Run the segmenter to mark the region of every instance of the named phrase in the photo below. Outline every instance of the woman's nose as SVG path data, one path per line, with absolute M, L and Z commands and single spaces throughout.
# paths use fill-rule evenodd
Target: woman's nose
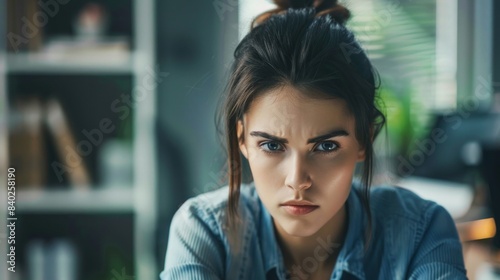
M 310 175 L 307 168 L 307 163 L 305 159 L 299 155 L 295 155 L 290 158 L 290 162 L 286 178 L 285 185 L 295 190 L 300 191 L 304 190 L 310 187 L 312 183 Z

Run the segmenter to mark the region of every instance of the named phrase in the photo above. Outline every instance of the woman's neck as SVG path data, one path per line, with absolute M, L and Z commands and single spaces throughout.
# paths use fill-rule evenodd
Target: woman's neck
M 278 225 L 274 222 L 275 231 L 279 245 L 283 254 L 285 265 L 292 273 L 298 273 L 297 269 L 302 271 L 305 269 L 307 274 L 314 274 L 314 271 L 320 272 L 326 270 L 331 272 L 334 266 L 340 248 L 344 241 L 347 227 L 347 220 L 346 205 L 344 205 L 336 215 L 316 233 L 307 237 L 300 237 L 292 236 L 287 233 Z M 307 272 L 308 269 L 313 271 Z

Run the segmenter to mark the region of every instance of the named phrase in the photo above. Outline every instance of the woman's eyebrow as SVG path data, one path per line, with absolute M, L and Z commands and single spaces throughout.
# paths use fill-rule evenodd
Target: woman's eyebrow
M 346 130 L 342 129 L 336 129 L 334 130 L 329 132 L 325 134 L 312 138 L 308 139 L 307 143 L 316 143 L 329 138 L 340 136 L 348 136 L 349 134 Z M 278 137 L 265 132 L 259 131 L 252 131 L 249 135 L 256 137 L 261 137 L 265 138 L 279 142 L 285 143 L 289 143 L 287 139 Z

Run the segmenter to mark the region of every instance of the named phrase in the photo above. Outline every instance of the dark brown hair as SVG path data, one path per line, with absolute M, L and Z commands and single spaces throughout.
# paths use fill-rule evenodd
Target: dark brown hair
M 373 169 L 373 141 L 385 123 L 384 114 L 377 108 L 376 95 L 376 73 L 366 55 L 355 39 L 353 33 L 343 25 L 350 17 L 349 10 L 335 1 L 292 1 L 274 0 L 279 8 L 263 13 L 254 19 L 251 31 L 241 40 L 234 53 L 234 58 L 217 125 L 223 124 L 223 133 L 227 152 L 229 196 L 227 212 L 229 229 L 236 227 L 238 216 L 238 204 L 242 179 L 242 159 L 239 148 L 239 141 L 236 130 L 238 120 L 241 120 L 253 100 L 262 93 L 284 85 L 289 85 L 303 90 L 304 94 L 315 92 L 323 93 L 320 98 L 340 98 L 346 101 L 348 107 L 355 119 L 355 137 L 365 149 L 366 156 L 363 165 L 361 182 L 363 186 L 362 201 L 369 223 L 367 237 L 371 232 L 371 215 L 369 203 L 369 189 L 371 184 Z M 316 94 L 312 97 L 319 98 Z

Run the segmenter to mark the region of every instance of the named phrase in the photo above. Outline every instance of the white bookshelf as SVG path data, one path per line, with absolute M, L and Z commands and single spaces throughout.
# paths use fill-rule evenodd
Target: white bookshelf
M 117 188 L 90 190 L 59 190 L 55 189 L 45 190 L 29 190 L 19 191 L 16 203 L 19 213 L 35 213 L 39 212 L 48 213 L 87 213 L 91 214 L 100 213 L 132 213 L 135 211 L 134 204 L 134 188 Z
M 114 58 L 112 62 L 108 62 L 102 59 L 72 59 L 71 57 L 54 59 L 46 55 L 18 53 L 20 54 L 7 54 L 6 61 L 7 71 L 10 73 L 48 74 L 58 74 L 62 73 L 73 74 L 133 74 L 134 70 L 133 66 L 134 57 L 134 53 L 123 54 L 118 58 Z
M 155 230 L 157 217 L 156 208 L 157 197 L 156 192 L 157 181 L 156 166 L 156 145 L 154 137 L 156 113 L 156 86 L 153 90 L 143 86 L 143 90 L 148 91 L 149 97 L 138 103 L 136 117 L 134 121 L 135 132 L 134 153 L 136 159 L 134 173 L 136 192 L 134 207 L 137 213 L 134 225 L 135 247 L 135 260 L 137 279 L 158 279 L 155 255 Z M 150 74 L 151 69 L 156 69 L 155 48 L 155 1 L 149 0 L 136 0 L 133 17 L 134 21 L 135 45 L 137 53 L 134 62 L 135 75 L 134 80 L 135 86 L 141 86 L 146 75 Z
M 134 246 L 134 279 L 158 279 L 155 255 L 156 202 L 157 198 L 156 145 L 154 137 L 154 127 L 156 116 L 156 87 L 143 85 L 146 75 L 150 78 L 155 68 L 155 5 L 153 0 L 132 0 L 133 52 L 121 54 L 108 60 L 100 58 L 83 60 L 70 58 L 54 59 L 46 55 L 6 52 L 6 0 L 0 0 L 0 156 L 0 177 L 2 189 L 0 196 L 0 214 L 6 218 L 6 172 L 9 165 L 7 156 L 8 152 L 8 108 L 7 75 L 12 74 L 45 75 L 130 75 L 132 79 L 132 91 L 139 89 L 147 96 L 134 104 L 133 134 L 133 181 L 130 186 L 102 188 L 97 186 L 91 186 L 87 190 L 67 189 L 57 189 L 44 186 L 35 189 L 18 191 L 16 197 L 17 213 L 35 213 L 100 214 L 129 213 L 133 219 L 134 229 L 132 242 Z M 0 254 L 0 279 L 15 279 L 19 276 L 7 271 L 5 254 Z M 6 252 L 5 238 L 7 230 L 5 220 L 0 223 L 0 251 Z M 62 5 L 60 13 L 65 11 Z M 129 273 L 131 268 L 126 268 Z

